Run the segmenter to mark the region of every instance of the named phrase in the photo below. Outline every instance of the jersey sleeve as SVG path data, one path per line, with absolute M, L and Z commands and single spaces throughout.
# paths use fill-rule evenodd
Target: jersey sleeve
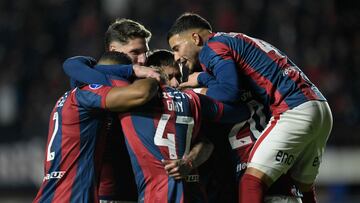
M 215 84 L 216 82 L 217 84 L 216 78 L 212 75 L 208 74 L 210 73 L 205 72 L 201 72 L 198 77 L 198 82 L 200 86 L 203 86 L 208 87 Z
M 198 77 L 199 84 L 207 84 L 208 90 L 207 95 L 213 98 L 223 102 L 236 102 L 240 95 L 240 83 L 237 71 L 237 68 L 230 49 L 225 42 L 217 39 L 212 38 L 209 42 L 207 42 L 201 51 L 199 57 L 200 62 L 204 68 L 214 76 L 215 82 L 213 79 L 209 85 L 209 78 L 202 77 Z
M 210 97 L 204 95 L 198 94 L 199 100 L 200 98 L 201 110 L 201 117 L 209 121 L 225 123 L 236 123 L 247 120 L 250 116 L 250 112 L 248 108 L 245 104 L 241 103 L 237 104 L 226 104 L 215 100 L 210 98 Z
M 133 72 L 132 65 L 96 65 L 95 66 L 96 62 L 93 58 L 84 56 L 78 56 L 67 59 L 63 64 L 63 68 L 65 72 L 71 79 L 71 87 L 78 87 L 84 84 L 100 84 L 110 86 L 111 84 L 110 76 L 113 75 L 127 79 L 132 78 Z
M 126 65 L 120 64 L 116 64 L 114 65 L 96 65 L 95 64 L 94 69 L 108 75 L 111 75 L 126 79 L 131 79 L 133 76 L 133 66 L 132 64 Z
M 81 88 L 77 88 L 73 91 L 77 91 L 75 93 L 78 104 L 80 106 L 88 110 L 97 108 L 98 109 L 106 109 L 106 97 L 111 88 L 110 86 L 106 86 L 95 84 L 90 84 L 92 85 L 88 85 Z

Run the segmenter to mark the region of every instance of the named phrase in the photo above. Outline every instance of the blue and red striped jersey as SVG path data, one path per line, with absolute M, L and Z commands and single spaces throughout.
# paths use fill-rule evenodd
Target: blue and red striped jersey
M 200 186 L 198 182 L 187 183 L 183 181 L 177 181 L 168 176 L 161 161 L 163 159 L 175 159 L 182 158 L 183 155 L 190 150 L 191 145 L 197 137 L 197 133 L 200 123 L 201 115 L 198 113 L 200 109 L 199 98 L 193 94 L 186 94 L 171 88 L 167 88 L 163 93 L 162 100 L 153 101 L 137 111 L 125 114 L 121 116 L 121 122 L 126 142 L 132 163 L 138 189 L 138 202 L 187 202 L 185 197 L 190 195 L 184 193 L 186 185 L 196 185 L 192 201 L 197 202 L 204 202 L 205 198 L 199 187 Z
M 137 197 L 137 190 L 129 156 L 126 148 L 123 134 L 118 116 L 118 113 L 109 113 L 108 118 L 110 127 L 107 132 L 105 148 L 101 166 L 99 191 L 98 192 L 100 200 L 119 201 L 136 201 Z M 121 87 L 129 85 L 128 80 L 118 77 L 111 75 L 108 76 L 110 82 L 112 86 Z
M 99 172 L 99 166 L 101 162 L 103 140 L 100 135 L 102 130 L 105 130 L 103 123 L 104 118 L 105 100 L 107 93 L 110 91 L 111 87 L 99 85 L 88 85 L 81 88 L 76 88 L 71 91 L 65 93 L 56 103 L 50 116 L 49 129 L 48 138 L 46 148 L 44 168 L 44 177 L 43 182 L 36 197 L 33 202 L 98 202 L 97 192 Z
M 234 101 L 240 98 L 240 89 L 246 89 L 241 86 L 245 83 L 249 86 L 250 90 L 260 97 L 264 105 L 269 106 L 273 116 L 295 107 L 309 100 L 326 100 L 317 88 L 306 76 L 286 55 L 270 44 L 262 40 L 250 37 L 241 33 L 213 33 L 203 47 L 199 54 L 199 60 L 202 68 L 208 72 L 200 74 L 198 80 L 200 84 L 208 86 L 207 95 L 221 101 Z
M 183 92 L 177 90 L 169 87 L 163 87 L 161 99 L 157 98 L 141 108 L 126 114 L 120 116 L 121 122 L 132 164 L 138 189 L 138 202 L 207 202 L 199 183 L 199 176 L 193 173 L 186 181 L 175 180 L 168 176 L 161 161 L 163 159 L 181 159 L 183 155 L 188 153 L 192 145 L 196 142 L 199 137 L 198 133 L 202 120 L 222 121 L 227 122 L 230 118 L 243 119 L 247 119 L 249 115 L 247 108 L 234 107 L 218 102 L 203 95 L 198 95 L 190 90 Z

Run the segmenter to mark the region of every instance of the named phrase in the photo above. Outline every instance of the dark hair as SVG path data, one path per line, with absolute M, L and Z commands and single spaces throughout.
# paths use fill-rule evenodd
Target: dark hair
M 157 67 L 167 66 L 178 67 L 178 64 L 175 62 L 173 53 L 170 51 L 163 49 L 156 49 L 158 50 L 151 51 L 147 59 L 147 65 L 150 66 L 159 66 Z
M 120 42 L 121 43 L 127 44 L 129 39 L 139 38 L 143 38 L 149 41 L 152 35 L 150 31 L 146 29 L 143 25 L 139 23 L 129 19 L 121 18 L 123 19 L 116 19 L 108 28 L 108 29 L 105 34 L 105 45 L 107 50 L 111 42 L 116 41 Z
M 132 64 L 131 58 L 129 58 L 129 56 L 123 53 L 114 51 L 107 51 L 101 56 L 98 62 L 98 64 L 110 64 L 108 65 L 117 64 L 123 64 L 125 65 Z
M 199 28 L 206 29 L 212 31 L 212 28 L 209 22 L 199 15 L 194 13 L 184 13 L 178 18 L 177 19 L 170 29 L 167 34 L 167 40 L 169 40 L 172 36 L 188 30 L 191 29 L 195 28 Z

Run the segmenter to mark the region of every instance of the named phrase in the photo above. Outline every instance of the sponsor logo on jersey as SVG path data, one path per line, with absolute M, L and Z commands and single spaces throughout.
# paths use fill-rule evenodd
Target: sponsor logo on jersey
M 66 92 L 58 101 L 56 105 L 56 107 L 62 107 L 64 104 L 69 94 L 69 92 Z
M 236 167 L 236 171 L 237 173 L 243 171 L 247 168 L 247 163 L 245 162 L 243 163 L 238 163 Z
M 99 84 L 92 84 L 88 86 L 91 88 L 89 89 L 94 89 L 92 90 L 98 89 L 103 86 Z
M 199 182 L 199 175 L 189 175 L 185 177 L 185 181 L 188 182 Z
M 53 171 L 53 172 L 46 174 L 43 180 L 43 181 L 51 179 L 58 179 L 62 178 L 65 173 L 65 171 Z
M 279 162 L 284 164 L 291 165 L 293 162 L 295 158 L 294 157 L 292 154 L 289 154 L 280 150 L 279 152 L 278 150 L 277 156 L 276 154 L 275 160 Z

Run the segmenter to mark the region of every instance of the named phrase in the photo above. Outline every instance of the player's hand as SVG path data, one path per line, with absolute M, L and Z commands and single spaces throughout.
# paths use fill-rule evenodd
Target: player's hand
M 197 87 L 199 86 L 198 81 L 198 77 L 201 72 L 195 72 L 193 73 L 188 76 L 188 80 L 185 82 L 180 84 L 179 87 L 181 89 L 192 87 Z
M 133 70 L 136 77 L 141 78 L 153 78 L 159 81 L 161 80 L 161 77 L 158 69 L 156 69 L 149 67 L 137 65 L 133 65 Z
M 194 169 L 190 160 L 188 160 L 184 157 L 183 159 L 167 160 L 162 160 L 163 165 L 164 163 L 164 168 L 170 177 L 172 177 L 176 180 L 182 179 L 187 177 L 186 176 Z

